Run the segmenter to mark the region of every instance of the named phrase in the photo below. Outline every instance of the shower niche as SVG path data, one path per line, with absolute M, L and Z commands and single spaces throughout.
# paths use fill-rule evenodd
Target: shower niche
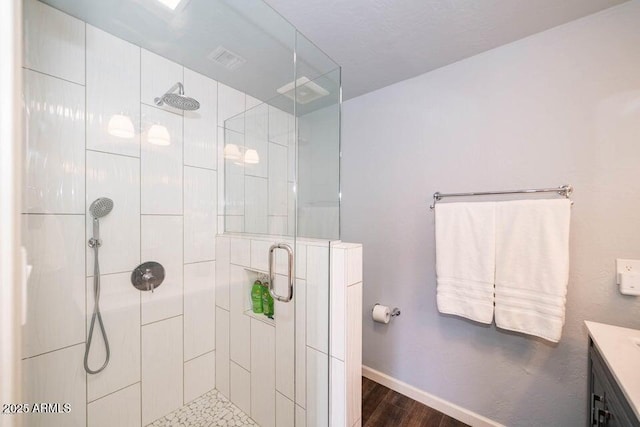
M 24 426 L 159 426 L 181 418 L 214 424 L 228 418 L 241 425 L 286 426 L 357 425 L 360 415 L 362 247 L 339 241 L 340 67 L 262 1 L 182 0 L 173 10 L 157 0 L 87 0 L 83 2 L 24 0 L 24 37 L 23 90 L 25 119 L 22 236 L 32 270 L 27 286 L 26 317 L 22 335 L 23 401 L 28 402 L 63 402 L 72 405 L 70 413 L 22 415 Z M 251 287 L 256 277 L 272 276 L 275 296 L 293 294 L 289 302 L 275 300 L 273 319 L 251 312 Z M 99 259 L 87 244 L 95 229 L 91 203 L 99 198 L 112 200 L 112 209 L 99 219 Z M 269 247 L 284 243 L 292 248 L 292 262 L 278 250 L 269 276 Z M 95 303 L 98 299 L 106 342 L 96 319 L 90 349 L 88 345 Z M 161 265 L 165 275 L 159 287 L 160 269 L 149 267 L 133 278 L 132 271 L 149 260 Z M 99 372 L 86 373 L 84 366 L 99 367 L 107 360 L 106 340 L 109 347 L 108 364 Z

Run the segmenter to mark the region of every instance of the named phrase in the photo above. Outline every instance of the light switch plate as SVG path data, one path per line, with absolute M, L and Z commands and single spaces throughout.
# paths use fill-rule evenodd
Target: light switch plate
M 620 259 L 616 259 L 616 268 L 617 276 L 616 282 L 619 286 L 621 282 L 621 273 L 640 273 L 640 260 Z

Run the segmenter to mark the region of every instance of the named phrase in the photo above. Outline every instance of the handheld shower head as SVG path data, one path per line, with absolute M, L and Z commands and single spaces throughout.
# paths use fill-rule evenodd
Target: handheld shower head
M 165 104 L 178 109 L 189 111 L 199 110 L 201 104 L 193 98 L 184 96 L 184 89 L 182 83 L 178 82 L 173 86 L 163 95 L 154 99 L 156 105 L 161 106 Z M 177 89 L 179 93 L 174 93 Z
M 91 203 L 89 210 L 94 219 L 98 219 L 103 217 L 107 215 L 112 211 L 114 204 L 112 199 L 104 197 L 100 197 Z
M 100 197 L 93 201 L 89 207 L 89 211 L 93 218 L 93 237 L 89 239 L 88 246 L 94 250 L 94 273 L 93 277 L 94 287 L 94 310 L 91 319 L 87 343 L 85 348 L 84 361 L 84 367 L 86 372 L 90 374 L 96 374 L 104 370 L 108 364 L 110 359 L 110 349 L 108 339 L 99 306 L 100 292 L 100 272 L 98 251 L 102 243 L 99 237 L 99 219 L 107 215 L 112 211 L 114 204 L 112 199 L 104 197 Z M 88 359 L 92 341 L 93 331 L 97 319 L 105 346 L 106 357 L 101 367 L 95 370 L 90 369 Z

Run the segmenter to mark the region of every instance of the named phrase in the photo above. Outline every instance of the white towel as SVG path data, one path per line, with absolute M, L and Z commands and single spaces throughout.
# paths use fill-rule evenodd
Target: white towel
M 570 200 L 536 200 L 501 202 L 496 204 L 496 221 L 497 225 L 496 244 L 495 318 L 497 327 L 537 336 L 553 342 L 559 341 L 565 318 L 565 306 L 569 272 L 569 246 Z
M 437 204 L 435 208 L 437 290 L 437 305 L 440 312 L 457 315 L 479 322 L 488 324 L 492 322 L 494 307 L 495 221 L 495 203 L 478 202 L 480 203 L 455 203 Z

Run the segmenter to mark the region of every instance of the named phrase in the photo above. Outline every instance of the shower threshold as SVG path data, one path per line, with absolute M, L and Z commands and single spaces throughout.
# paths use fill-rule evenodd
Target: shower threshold
M 148 425 L 148 427 L 201 427 L 220 426 L 224 427 L 255 426 L 259 426 L 251 418 L 216 390 L 212 390 L 180 408 Z

